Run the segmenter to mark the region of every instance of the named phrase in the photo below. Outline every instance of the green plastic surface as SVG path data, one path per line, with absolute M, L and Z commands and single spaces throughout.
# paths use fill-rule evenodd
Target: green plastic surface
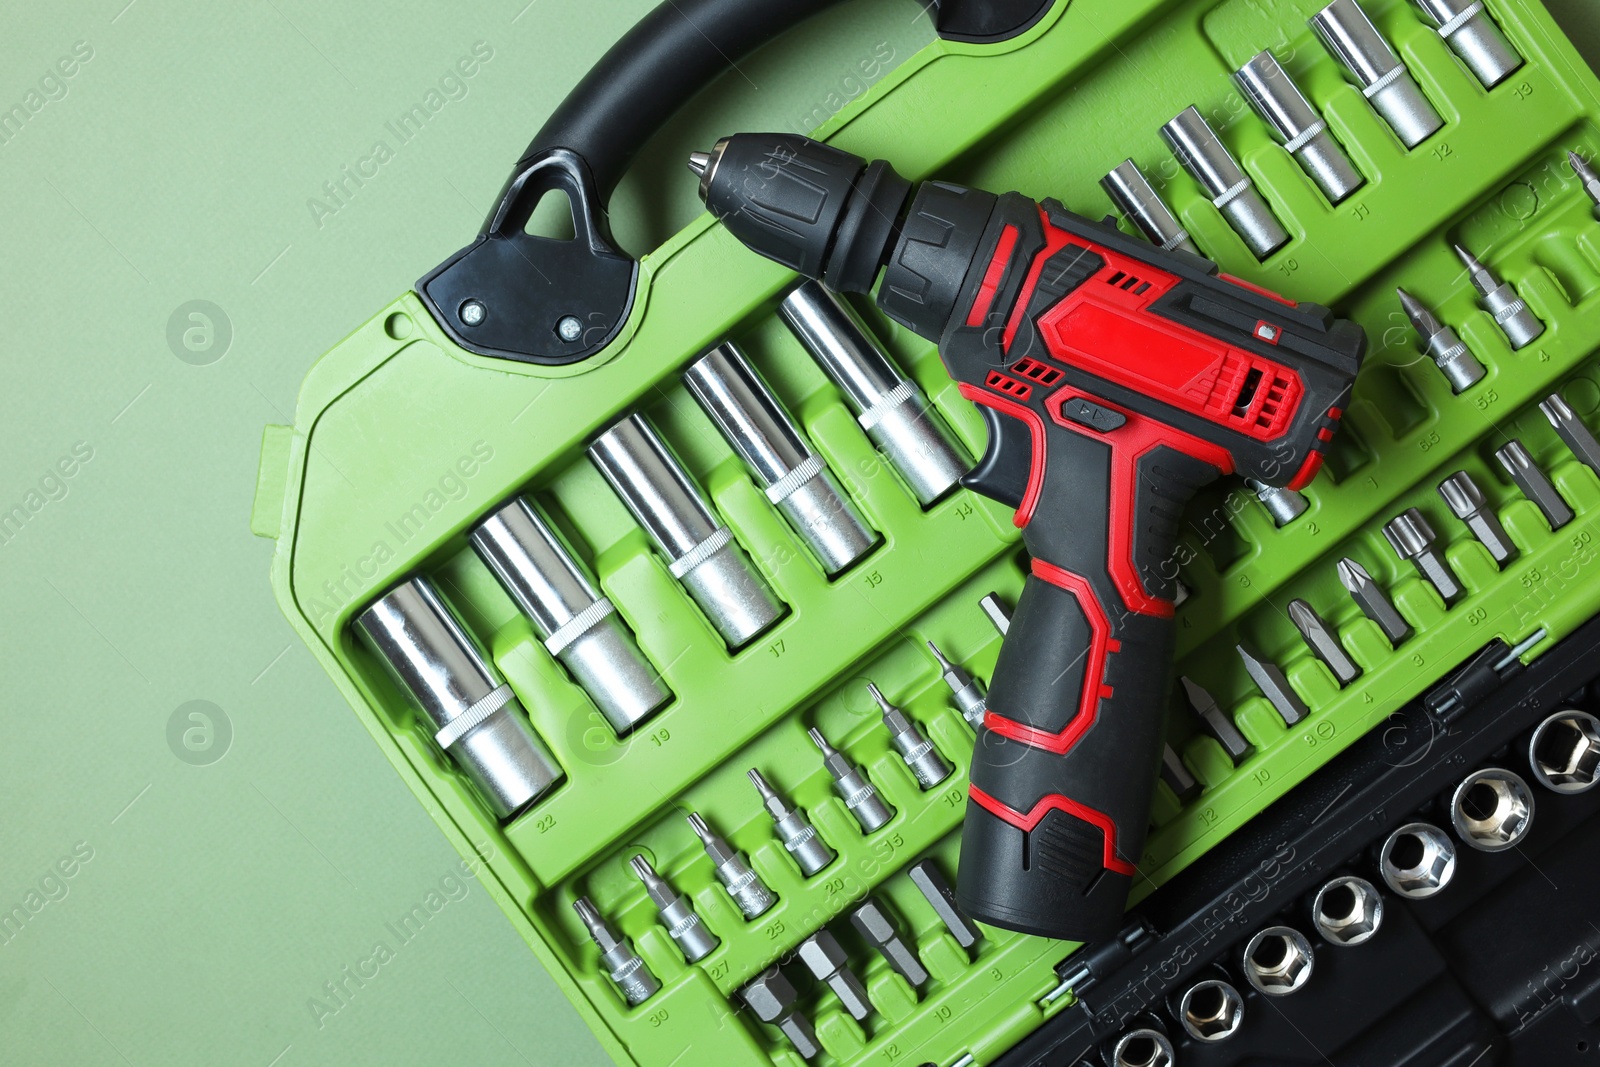
M 704 216 L 644 259 L 635 311 L 617 343 L 583 367 L 552 371 L 477 357 L 454 348 L 409 293 L 355 331 L 307 374 L 293 428 L 268 428 L 252 529 L 278 538 L 271 579 L 281 605 L 413 791 L 461 852 L 487 856 L 480 878 L 616 1059 L 627 1064 L 800 1062 L 782 1039 L 738 1010 L 731 993 L 871 888 L 893 899 L 934 979 L 919 998 L 875 956 L 851 941 L 877 1013 L 858 1025 L 826 994 L 804 999 L 834 1063 L 987 1061 L 1064 1006 L 1052 969 L 1074 946 L 989 929 L 969 959 L 898 871 L 930 853 L 954 876 L 964 775 L 923 794 L 891 748 L 864 688 L 870 678 L 917 720 L 950 761 L 965 764 L 973 736 L 949 703 L 924 638 L 985 677 L 999 645 L 975 601 L 991 589 L 1013 602 L 1022 577 L 1009 513 L 963 491 L 923 512 L 875 453 L 836 392 L 772 314 L 793 276 L 747 252 Z M 1312 0 L 1069 0 L 1023 37 L 998 48 L 933 43 L 822 128 L 842 148 L 892 159 L 900 172 L 1055 197 L 1086 215 L 1107 209 L 1097 178 L 1129 154 L 1159 183 L 1197 241 L 1226 271 L 1359 318 L 1374 344 L 1326 472 L 1307 490 L 1310 511 L 1281 531 L 1234 483 L 1203 494 L 1193 506 L 1179 559 L 1193 595 L 1180 609 L 1180 669 L 1212 691 L 1258 749 L 1236 770 L 1175 702 L 1168 735 L 1207 789 L 1185 808 L 1161 785 L 1136 897 L 1164 882 L 1492 637 L 1562 636 L 1600 607 L 1594 573 L 1600 482 L 1566 453 L 1534 405 L 1557 386 L 1591 420 L 1600 404 L 1593 352 L 1600 338 L 1600 224 L 1564 163 L 1567 149 L 1599 149 L 1600 86 L 1535 0 L 1495 0 L 1490 9 L 1529 62 L 1505 84 L 1485 93 L 1408 3 L 1366 4 L 1448 124 L 1408 154 L 1304 29 Z M 428 739 L 430 732 L 351 637 L 349 619 L 389 585 L 416 570 L 431 574 L 492 655 L 567 773 L 567 782 L 507 826 L 497 826 Z M 516 491 L 531 492 L 552 510 L 677 696 L 671 706 L 619 742 L 465 543 L 464 530 Z M 633 408 L 653 418 L 790 610 L 774 629 L 730 656 L 581 452 L 588 438 Z M 850 492 L 884 543 L 829 583 L 677 382 L 686 362 L 725 337 L 740 341 Z M 1280 54 L 1369 180 L 1334 210 L 1238 99 L 1227 73 L 1266 46 Z M 1210 116 L 1294 238 L 1259 264 L 1161 146 L 1158 126 L 1192 102 Z M 1435 307 L 1489 367 L 1488 377 L 1458 398 L 1417 350 L 1393 297 L 1399 283 Z M 1382 542 L 1381 523 L 1413 504 L 1429 515 L 1470 595 L 1448 610 Z M 1513 354 L 1463 279 L 1448 243 L 1463 242 L 1515 286 L 1550 329 L 1531 347 Z M 641 850 L 693 903 L 723 944 L 700 964 L 685 966 L 625 863 Z M 570 906 L 586 893 L 664 982 L 661 994 L 629 1010 L 609 983 Z M 693 809 L 747 853 L 780 902 L 754 923 L 740 919 L 682 818 Z M 790 863 L 744 775 L 754 765 L 808 813 L 842 860 L 809 880 Z M 1522 552 L 1502 572 L 1440 504 L 1433 486 L 1464 467 L 1485 487 Z M 860 305 L 872 328 L 976 454 L 980 422 L 944 377 L 931 346 Z M 815 725 L 865 770 L 899 814 L 885 829 L 861 836 L 802 734 Z M 1579 515 L 1556 534 L 1502 476 L 1491 452 L 1513 435 L 1527 444 Z M 1397 653 L 1355 609 L 1333 574 L 1340 555 L 1362 560 L 1418 631 Z M 1365 673 L 1345 690 L 1307 653 L 1281 608 L 1298 595 L 1333 622 Z M 1291 731 L 1251 687 L 1231 649 L 1239 639 L 1282 664 L 1313 714 Z

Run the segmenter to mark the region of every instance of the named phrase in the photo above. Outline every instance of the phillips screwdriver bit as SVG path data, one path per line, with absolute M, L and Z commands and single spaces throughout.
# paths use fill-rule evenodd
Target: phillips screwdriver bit
M 1489 506 L 1481 489 L 1466 471 L 1457 471 L 1438 485 L 1438 493 L 1456 517 L 1464 522 L 1479 541 L 1487 549 L 1497 565 L 1502 565 L 1516 554 L 1516 549 L 1506 533 L 1493 509 Z
M 905 942 L 896 919 L 877 898 L 869 897 L 851 913 L 850 921 L 863 938 L 882 954 L 893 969 L 915 988 L 927 983 L 929 976 L 915 953 Z
M 1472 353 L 1453 328 L 1442 324 L 1430 309 L 1402 288 L 1397 288 L 1396 292 L 1405 314 L 1421 340 L 1424 352 L 1432 358 L 1451 386 L 1454 393 L 1459 394 L 1483 378 L 1486 372 L 1484 366 Z
M 698 813 L 692 813 L 687 817 L 691 828 L 702 843 L 707 854 L 713 861 L 717 878 L 725 887 L 746 919 L 754 919 L 769 910 L 776 901 L 776 897 L 763 883 L 742 854 L 713 832 Z
M 804 941 L 796 948 L 796 953 L 817 979 L 826 983 L 838 997 L 845 1010 L 857 1021 L 865 1020 L 872 1010 L 866 990 L 861 981 L 849 968 L 845 951 L 836 938 L 823 928 Z
M 1531 310 L 1513 287 L 1502 280 L 1461 245 L 1454 245 L 1455 250 L 1467 271 L 1471 282 L 1478 294 L 1480 307 L 1492 315 L 1514 350 L 1520 350 L 1544 333 L 1545 325 Z
M 1513 481 L 1526 497 L 1536 504 L 1553 530 L 1559 529 L 1574 518 L 1574 513 L 1520 441 L 1514 439 L 1495 452 L 1496 457 Z
M 835 790 L 852 814 L 864 833 L 871 833 L 889 822 L 895 814 L 895 810 L 879 796 L 875 788 L 845 755 L 832 748 L 817 728 L 810 728 L 807 733 L 824 757 L 824 765 L 833 780 Z
M 572 904 L 594 943 L 601 951 L 601 962 L 607 969 L 609 975 L 630 1006 L 640 1004 L 660 990 L 659 983 L 625 937 L 620 937 L 613 932 L 587 897 L 580 897 Z
M 810 1060 L 822 1052 L 812 1023 L 796 1008 L 799 997 L 793 985 L 775 965 L 756 977 L 740 991 L 740 996 L 760 1021 L 775 1025 L 781 1030 L 801 1057 Z
M 1289 617 L 1314 655 L 1328 667 L 1342 688 L 1361 675 L 1360 669 L 1342 646 L 1337 635 L 1311 606 L 1304 599 L 1294 599 L 1288 605 Z
M 1253 747 L 1245 738 L 1228 715 L 1221 709 L 1210 693 L 1184 675 L 1180 679 L 1189 703 L 1213 736 L 1223 748 L 1232 762 L 1236 765 L 1253 753 Z
M 887 700 L 875 683 L 868 682 L 868 690 L 880 709 L 884 723 L 891 735 L 892 742 L 924 791 L 940 783 L 952 773 L 953 767 L 942 756 L 930 741 L 923 736 L 901 709 Z
M 813 876 L 834 861 L 835 853 L 823 840 L 812 825 L 796 810 L 790 809 L 757 769 L 751 768 L 747 773 L 773 820 L 782 843 L 807 877 Z
M 631 861 L 631 867 L 644 885 L 648 896 L 657 908 L 661 921 L 674 941 L 683 952 L 686 960 L 693 963 L 707 956 L 719 946 L 720 941 L 702 922 L 686 897 L 678 892 L 657 874 L 643 855 L 635 855 Z
M 999 598 L 998 594 L 991 592 L 982 597 L 979 602 L 980 606 L 998 633 L 1003 637 L 1007 635 L 1010 619 L 1010 612 Z
M 1271 516 L 1276 526 L 1283 527 L 1298 517 L 1307 510 L 1308 504 L 1304 496 L 1293 490 L 1271 486 L 1254 479 L 1245 479 L 1245 484 L 1257 497 Z
M 1309 708 L 1293 690 L 1282 670 L 1275 663 L 1258 659 L 1241 644 L 1235 647 L 1250 677 L 1274 707 L 1287 726 L 1293 726 L 1309 715 Z
M 1569 153 L 1569 161 L 1585 192 L 1598 208 L 1600 206 L 1600 176 L 1586 160 L 1575 151 Z
M 1181 804 L 1186 804 L 1202 791 L 1198 782 L 1183 763 L 1177 751 L 1169 743 L 1164 745 L 1160 774 Z
M 957 708 L 974 729 L 980 726 L 987 712 L 986 701 L 986 691 L 983 685 L 961 666 L 950 661 L 932 640 L 927 640 L 927 645 L 940 667 L 942 680 L 950 690 Z
M 1429 582 L 1448 605 L 1461 595 L 1463 590 L 1446 560 L 1433 548 L 1437 541 L 1436 534 L 1421 512 L 1415 508 L 1410 508 L 1383 526 L 1383 534 L 1400 559 L 1411 562 L 1421 576 Z
M 1541 411 L 1551 423 L 1557 434 L 1573 455 L 1596 473 L 1600 475 L 1600 442 L 1558 393 L 1553 393 L 1539 404 Z
M 908 876 L 931 906 L 942 923 L 963 949 L 969 949 L 975 945 L 980 936 L 977 927 L 961 913 L 955 902 L 954 892 L 933 859 L 924 859 L 908 868 Z
M 1360 564 L 1348 557 L 1340 560 L 1337 566 L 1338 576 L 1353 600 L 1367 618 L 1376 623 L 1393 646 L 1397 646 L 1409 637 L 1412 631 L 1410 626 L 1400 614 L 1386 593 Z

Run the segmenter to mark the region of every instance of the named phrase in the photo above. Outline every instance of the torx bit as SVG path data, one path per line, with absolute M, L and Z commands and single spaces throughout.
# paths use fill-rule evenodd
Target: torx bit
M 634 951 L 627 938 L 618 936 L 613 932 L 587 897 L 579 897 L 572 905 L 588 931 L 593 942 L 601 951 L 601 960 L 613 982 L 619 989 L 630 1006 L 639 1005 L 660 990 L 660 984 L 644 962 Z
M 1255 479 L 1246 478 L 1244 483 L 1257 497 L 1266 509 L 1277 527 L 1283 527 L 1307 511 L 1308 503 L 1304 496 L 1294 490 L 1270 486 Z
M 776 896 L 768 889 L 748 863 L 744 855 L 730 846 L 725 840 L 713 832 L 698 813 L 691 813 L 688 817 L 689 824 L 715 865 L 715 874 L 733 899 L 746 919 L 754 919 L 769 910 L 776 901 Z
M 1293 726 L 1309 715 L 1309 708 L 1293 690 L 1282 670 L 1275 663 L 1258 659 L 1241 644 L 1235 647 L 1250 677 L 1274 707 L 1287 726 Z
M 980 599 L 979 604 L 995 629 L 1003 639 L 1007 635 L 1010 622 L 1010 612 L 999 598 L 998 593 L 990 592 Z
M 1538 405 L 1563 442 L 1574 456 L 1596 473 L 1600 475 L 1600 442 L 1558 393 L 1553 393 Z
M 883 721 L 890 733 L 892 742 L 924 791 L 937 785 L 952 773 L 953 767 L 921 733 L 900 708 L 888 701 L 875 683 L 868 682 L 868 690 L 880 709 Z
M 1254 752 L 1253 747 L 1245 738 L 1228 715 L 1223 711 L 1209 692 L 1184 675 L 1179 677 L 1189 703 L 1227 754 L 1235 766 Z
M 778 1026 L 800 1056 L 808 1060 L 815 1058 L 821 1051 L 814 1028 L 809 1020 L 795 1008 L 799 998 L 796 989 L 775 964 L 756 977 L 740 991 L 740 996 L 760 1021 Z
M 644 855 L 635 855 L 631 861 L 631 867 L 644 885 L 648 896 L 657 908 L 662 924 L 682 951 L 687 962 L 693 963 L 707 956 L 719 946 L 720 941 L 702 922 L 687 898 L 678 892 L 656 873 Z
M 1584 158 L 1573 150 L 1568 156 L 1571 167 L 1578 178 L 1585 192 L 1598 208 L 1600 206 L 1600 176 Z
M 983 685 L 961 666 L 950 661 L 931 639 L 926 644 L 939 664 L 942 680 L 951 691 L 953 700 L 963 716 L 975 730 L 981 725 L 987 712 L 986 691 Z
M 1559 529 L 1573 519 L 1574 513 L 1520 441 L 1513 438 L 1509 443 L 1497 450 L 1495 456 L 1522 493 L 1536 504 L 1553 530 Z
M 1486 372 L 1483 365 L 1461 340 L 1454 329 L 1441 323 L 1431 310 L 1402 288 L 1396 288 L 1397 295 L 1408 320 L 1421 339 L 1423 350 L 1436 364 L 1451 386 L 1454 393 L 1459 394 L 1483 378 Z
M 1503 281 L 1491 270 L 1458 243 L 1453 247 L 1467 271 L 1472 285 L 1479 295 L 1479 305 L 1492 316 L 1514 350 L 1520 350 L 1542 335 L 1546 325 L 1531 311 L 1512 285 Z
M 773 820 L 782 843 L 807 877 L 813 876 L 834 861 L 835 854 L 813 827 L 798 810 L 790 809 L 757 769 L 751 768 L 747 773 Z
M 882 954 L 893 969 L 915 989 L 927 982 L 929 975 L 912 949 L 904 942 L 897 920 L 877 898 L 869 897 L 851 913 L 850 921 L 859 933 Z
M 1167 251 L 1180 250 L 1196 255 L 1201 255 L 1186 230 L 1131 158 L 1127 159 L 1102 178 L 1100 184 L 1117 208 L 1153 243 Z
M 1328 667 L 1342 688 L 1360 676 L 1361 671 L 1339 641 L 1338 635 L 1334 632 L 1309 603 L 1302 599 L 1290 600 L 1287 610 L 1289 617 L 1314 655 Z
M 895 814 L 895 810 L 879 796 L 875 788 L 845 755 L 832 748 L 818 729 L 810 728 L 807 733 L 824 757 L 824 765 L 832 778 L 835 790 L 850 811 L 864 833 L 871 833 L 889 822 Z
M 1466 471 L 1457 471 L 1437 486 L 1441 497 L 1456 517 L 1464 522 L 1498 565 L 1502 565 L 1516 554 L 1516 550 L 1494 511 L 1489 505 L 1481 489 Z
M 1415 508 L 1410 508 L 1383 526 L 1383 534 L 1400 559 L 1411 562 L 1421 576 L 1429 582 L 1448 605 L 1461 595 L 1463 590 L 1446 560 L 1433 548 L 1437 541 L 1436 534 L 1421 512 Z
M 857 1022 L 865 1019 L 872 1013 L 866 990 L 861 981 L 849 968 L 845 951 L 836 938 L 827 929 L 821 929 L 797 946 L 796 953 L 817 979 L 826 983 L 838 997 L 842 1005 Z
M 1347 557 L 1337 563 L 1337 573 L 1352 599 L 1367 618 L 1374 622 L 1393 646 L 1398 646 L 1412 634 L 1411 627 L 1400 614 L 1386 593 L 1359 563 Z
M 1202 791 L 1199 783 L 1183 764 L 1180 756 L 1170 743 L 1164 744 L 1160 774 L 1181 804 L 1186 804 Z
M 931 906 L 942 923 L 963 949 L 969 949 L 975 945 L 981 935 L 978 929 L 957 907 L 953 890 L 935 862 L 926 858 L 909 867 L 907 875 Z

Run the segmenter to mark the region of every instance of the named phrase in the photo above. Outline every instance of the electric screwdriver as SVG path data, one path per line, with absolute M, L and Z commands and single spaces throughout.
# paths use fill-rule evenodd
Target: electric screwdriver
M 987 451 L 961 483 L 1013 508 L 1031 566 L 990 685 L 987 711 L 973 757 L 958 876 L 957 903 L 968 916 L 1003 928 L 1074 941 L 1099 941 L 1118 930 L 1142 850 L 1163 740 L 1165 698 L 1175 638 L 1176 541 L 1184 505 L 1200 487 L 1227 473 L 1297 489 L 1313 479 L 1341 417 L 1367 346 L 1363 329 L 1316 304 L 1296 303 L 1219 272 L 1215 264 L 1182 250 L 1166 251 L 1046 201 L 928 181 L 914 187 L 883 160 L 870 161 L 796 134 L 740 134 L 690 158 L 706 206 L 748 247 L 838 292 L 869 292 L 888 317 L 936 343 L 946 371 L 983 414 Z

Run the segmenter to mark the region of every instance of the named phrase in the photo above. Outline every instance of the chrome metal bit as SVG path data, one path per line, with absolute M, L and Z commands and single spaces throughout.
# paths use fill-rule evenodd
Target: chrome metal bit
M 1309 708 L 1293 690 L 1282 670 L 1275 663 L 1258 659 L 1241 644 L 1236 646 L 1236 650 L 1251 678 L 1273 706 L 1287 725 L 1292 726 L 1303 720 L 1309 713 Z
M 781 841 L 807 877 L 814 875 L 833 862 L 835 854 L 807 819 L 798 810 L 790 808 L 756 768 L 747 770 L 747 775 L 762 799 L 764 806 L 773 820 Z
M 872 1011 L 866 990 L 858 976 L 850 970 L 846 953 L 836 938 L 827 929 L 821 929 L 801 943 L 795 952 L 818 980 L 825 982 L 836 995 L 847 1012 L 858 1021 L 866 1019 Z
M 777 898 L 749 865 L 746 857 L 713 831 L 698 813 L 691 813 L 688 818 L 691 828 L 702 843 L 706 854 L 713 860 L 715 873 L 746 919 L 755 919 L 768 910 L 776 903 Z
M 1337 572 L 1342 583 L 1365 616 L 1378 625 L 1393 646 L 1397 646 L 1411 635 L 1412 629 L 1398 611 L 1386 593 L 1360 564 L 1347 557 L 1338 562 Z
M 1307 510 L 1308 503 L 1304 496 L 1293 490 L 1271 486 L 1254 479 L 1245 479 L 1245 484 L 1257 497 L 1271 516 L 1276 526 L 1283 527 L 1298 517 Z
M 863 938 L 882 954 L 892 968 L 914 987 L 919 987 L 928 981 L 929 976 L 916 954 L 905 942 L 895 917 L 876 899 L 870 896 L 850 914 L 850 921 Z
M 1575 151 L 1569 153 L 1569 161 L 1585 192 L 1598 208 L 1600 206 L 1600 176 L 1584 158 Z
M 1574 456 L 1596 473 L 1600 475 L 1600 442 L 1559 393 L 1553 393 L 1539 404 L 1540 409 L 1553 426 L 1557 434 Z
M 1403 310 L 1422 343 L 1423 350 L 1436 364 L 1452 388 L 1453 392 L 1459 394 L 1483 378 L 1486 372 L 1483 365 L 1468 348 L 1453 328 L 1441 323 L 1431 310 L 1403 289 L 1396 289 Z
M 923 735 L 899 707 L 889 702 L 875 683 L 868 682 L 868 691 L 880 708 L 883 721 L 890 733 L 892 742 L 924 791 L 934 787 L 947 778 L 953 771 L 952 765 L 946 761 L 930 740 Z
M 1435 550 L 1436 534 L 1421 512 L 1415 508 L 1410 508 L 1384 526 L 1384 536 L 1399 557 L 1412 563 L 1422 577 L 1430 583 L 1448 605 L 1462 594 L 1463 590 L 1446 560 Z
M 1181 757 L 1169 742 L 1163 748 L 1161 771 L 1161 777 L 1171 789 L 1181 804 L 1186 804 L 1201 792 L 1200 784 L 1182 762 Z
M 1007 636 L 1010 620 L 1010 612 L 999 598 L 998 594 L 991 592 L 980 598 L 979 604 L 995 629 L 1003 637 Z
M 821 1051 L 813 1025 L 807 1017 L 797 1009 L 798 993 L 792 984 L 776 965 L 759 975 L 740 991 L 740 996 L 760 1021 L 778 1026 L 803 1059 L 814 1059 Z
M 1497 565 L 1502 565 L 1514 556 L 1517 550 L 1507 535 L 1494 510 L 1489 506 L 1481 489 L 1466 471 L 1457 471 L 1438 485 L 1438 493 L 1456 517 L 1464 522 L 1479 541 L 1487 549 Z
M 661 921 L 674 941 L 682 951 L 687 961 L 693 963 L 707 956 L 719 946 L 720 941 L 703 923 L 686 896 L 679 893 L 654 870 L 644 855 L 635 855 L 631 861 L 631 867 L 645 887 L 648 896 L 656 907 Z
M 836 793 L 840 796 L 864 833 L 871 833 L 889 822 L 895 816 L 895 809 L 877 793 L 876 789 L 845 755 L 834 749 L 817 729 L 810 728 L 808 734 L 823 756 L 824 764 L 832 779 Z
M 933 859 L 924 859 L 908 868 L 907 875 L 931 906 L 942 923 L 963 949 L 970 949 L 980 937 L 979 929 L 961 913 L 955 902 L 954 892 Z
M 1545 325 L 1528 307 L 1512 285 L 1503 281 L 1491 270 L 1460 245 L 1455 245 L 1455 250 L 1468 273 L 1471 282 L 1478 293 L 1480 306 L 1492 315 L 1514 350 L 1521 350 L 1544 333 Z
M 1361 675 L 1360 669 L 1342 646 L 1337 634 L 1304 599 L 1295 599 L 1288 604 L 1288 615 L 1310 649 L 1330 670 L 1341 687 L 1347 685 Z
M 1231 718 L 1223 711 L 1209 692 L 1184 675 L 1179 678 L 1191 706 L 1227 754 L 1231 761 L 1236 765 L 1253 753 L 1253 747 L 1238 729 Z
M 961 666 L 948 659 L 933 641 L 927 640 L 927 645 L 940 667 L 942 680 L 950 690 L 954 701 L 963 716 L 975 729 L 981 725 L 987 712 L 985 687 Z
M 1494 454 L 1513 481 L 1528 499 L 1532 500 L 1545 517 L 1552 530 L 1559 529 L 1573 519 L 1574 513 L 1520 441 L 1513 439 Z

